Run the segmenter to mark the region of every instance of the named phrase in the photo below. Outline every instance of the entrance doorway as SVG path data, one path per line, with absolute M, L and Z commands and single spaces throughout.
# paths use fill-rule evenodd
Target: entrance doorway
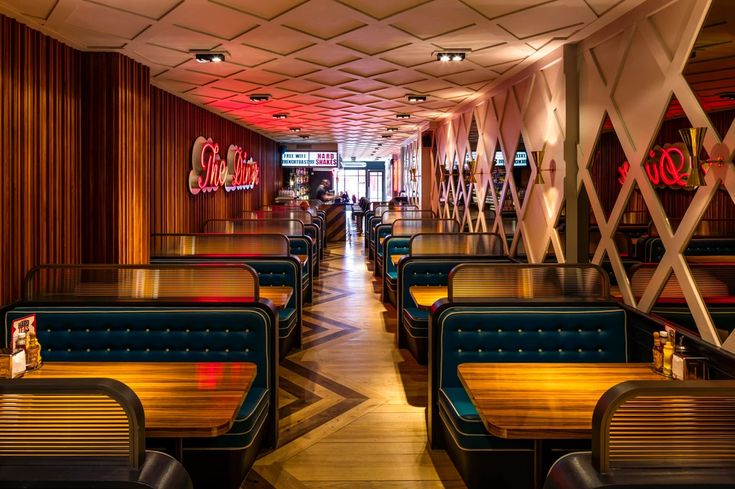
M 358 199 L 361 197 L 366 197 L 373 201 L 382 201 L 385 193 L 384 174 L 384 170 L 361 169 L 343 168 L 338 171 L 336 189 L 337 193 L 346 192 L 350 198 L 354 195 Z

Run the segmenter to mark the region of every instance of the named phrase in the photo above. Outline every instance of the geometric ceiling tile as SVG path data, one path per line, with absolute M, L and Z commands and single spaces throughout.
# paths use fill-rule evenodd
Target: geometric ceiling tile
M 245 72 L 237 75 L 237 79 L 262 85 L 272 85 L 288 79 L 289 78 L 284 76 L 257 70 L 246 70 Z
M 386 18 L 406 11 L 432 0 L 393 0 L 389 1 L 359 0 L 336 0 L 341 3 L 361 12 L 377 20 L 381 20 Z
M 318 67 L 306 62 L 295 60 L 281 59 L 268 63 L 263 66 L 263 70 L 273 73 L 284 75 L 291 77 L 298 77 L 319 71 Z
M 559 1 L 545 3 L 513 14 L 507 15 L 497 21 L 501 26 L 519 39 L 529 38 L 538 35 L 564 29 L 576 24 L 580 26 L 596 20 L 597 16 L 585 2 Z
M 350 34 L 344 39 L 337 44 L 354 50 L 365 55 L 374 56 L 406 45 L 413 41 L 409 36 L 387 25 L 371 25 Z
M 464 98 L 468 97 L 474 93 L 474 91 L 458 87 L 451 88 L 446 89 L 433 91 L 431 92 L 433 96 L 449 99 Z
M 468 58 L 484 67 L 488 67 L 515 60 L 522 60 L 533 54 L 535 50 L 524 43 L 520 42 L 512 42 L 514 43 L 503 44 L 487 48 L 480 51 L 473 52 L 468 55 Z
M 207 15 L 202 15 L 202 8 L 200 4 L 189 2 L 181 5 L 166 16 L 166 21 L 183 28 L 189 29 L 195 32 L 203 33 L 222 40 L 232 40 L 259 25 L 258 20 L 237 11 L 215 4 L 207 7 Z
M 340 101 L 345 102 L 352 103 L 358 105 L 365 105 L 380 102 L 382 99 L 370 95 L 364 94 L 354 95 L 350 97 L 341 99 Z
M 435 49 L 430 48 L 423 43 L 415 43 L 398 48 L 385 53 L 380 56 L 383 59 L 399 65 L 408 68 L 433 62 L 439 63 L 446 66 L 450 63 L 440 63 L 432 53 Z
M 315 40 L 311 37 L 299 32 L 272 24 L 265 24 L 247 33 L 239 40 L 245 45 L 283 56 L 286 56 L 315 44 Z
M 349 63 L 341 67 L 339 70 L 362 77 L 371 77 L 395 71 L 394 66 L 390 64 L 380 60 L 372 58 L 367 58 Z
M 442 77 L 445 79 L 453 83 L 464 86 L 473 85 L 477 83 L 486 84 L 496 77 L 492 74 L 483 70 L 472 70 L 469 71 Z
M 400 87 L 394 87 L 386 88 L 381 90 L 373 91 L 371 94 L 382 98 L 392 100 L 397 99 L 401 99 L 405 100 L 407 93 L 406 89 Z
M 91 4 L 79 4 L 72 11 L 65 20 L 65 24 L 76 27 L 110 36 L 114 36 L 123 39 L 130 40 L 136 37 L 140 33 L 151 25 L 150 20 L 132 14 L 121 12 L 117 12 L 115 16 L 109 16 L 110 9 L 103 6 Z
M 48 17 L 58 2 L 58 0 L 39 0 L 31 2 L 27 0 L 6 0 L 4 3 L 8 5 L 13 10 L 25 15 L 39 19 L 43 21 L 47 20 Z
M 511 13 L 525 10 L 537 5 L 547 3 L 547 0 L 514 0 L 511 2 L 498 2 L 483 0 L 464 0 L 464 3 L 485 17 L 492 20 L 500 20 L 498 18 Z
M 198 87 L 188 93 L 190 94 L 203 96 L 215 99 L 223 99 L 233 97 L 234 93 L 230 91 L 217 89 L 212 86 L 206 86 L 202 87 Z
M 343 47 L 338 45 L 331 45 L 321 44 L 306 49 L 300 52 L 296 58 L 305 61 L 324 67 L 330 68 L 359 59 L 352 50 Z
M 350 82 L 355 81 L 355 76 L 349 76 L 342 72 L 329 70 L 321 70 L 306 77 L 306 79 L 319 84 L 330 86 L 335 86 Z
M 170 67 L 174 67 L 191 59 L 191 54 L 172 49 L 165 48 L 149 44 L 143 46 L 139 45 L 132 48 L 132 51 L 136 53 L 139 56 L 149 61 L 153 64 L 162 65 Z
M 445 78 L 450 75 L 473 71 L 476 67 L 476 65 L 468 63 L 444 63 L 433 59 L 428 63 L 415 69 L 419 72 L 435 77 L 443 77 Z
M 586 2 L 595 13 L 598 16 L 602 16 L 615 6 L 620 3 L 618 0 L 586 0 Z
M 217 80 L 219 78 L 201 73 L 196 73 L 190 70 L 172 69 L 158 76 L 156 79 L 165 80 L 170 80 L 200 86 Z
M 228 77 L 243 71 L 243 67 L 227 62 L 201 64 L 190 58 L 190 60 L 183 64 L 177 66 L 177 69 L 184 69 L 195 72 L 220 77 Z
M 476 20 L 476 14 L 466 6 L 450 0 L 437 0 L 402 14 L 391 20 L 391 25 L 421 40 L 425 40 L 462 29 L 474 26 L 473 20 Z
M 117 0 L 95 0 L 95 3 L 106 5 L 113 8 L 131 13 L 154 20 L 159 20 L 165 15 L 172 12 L 175 7 L 183 3 L 179 0 L 158 0 L 154 1 L 148 0 L 125 0 L 124 4 Z M 24 0 L 17 0 L 29 6 L 37 4 L 41 4 L 41 2 Z
M 217 3 L 231 8 L 235 10 L 249 14 L 260 18 L 264 20 L 271 20 L 275 18 L 305 2 L 307 0 L 271 0 L 259 2 L 255 2 L 248 0 L 212 0 L 212 3 Z
M 405 85 L 421 81 L 428 79 L 427 78 L 413 70 L 404 69 L 390 72 L 391 73 L 382 74 L 374 79 L 392 85 Z
M 188 52 L 193 49 L 211 50 L 218 46 L 221 41 L 208 35 L 198 33 L 172 25 L 164 24 L 156 27 L 155 34 L 150 30 L 141 35 L 147 42 L 161 47 L 178 50 L 182 52 Z
M 346 84 L 342 88 L 350 90 L 357 92 L 364 93 L 372 92 L 389 87 L 383 83 L 374 80 L 368 79 L 362 79 Z
M 213 87 L 222 90 L 226 90 L 238 93 L 243 93 L 252 91 L 260 86 L 259 85 L 238 80 L 234 79 L 226 78 L 228 79 L 222 79 L 210 85 Z
M 351 106 L 351 104 L 346 103 L 335 100 L 326 100 L 317 104 L 320 106 L 329 109 L 342 109 Z M 333 115 L 341 115 L 340 111 L 332 114 Z
M 495 45 L 500 44 L 506 41 L 511 41 L 515 40 L 514 38 L 494 24 L 490 23 L 483 23 L 482 25 L 478 25 L 440 36 L 431 40 L 431 44 L 443 51 L 448 51 L 454 48 L 465 48 L 470 49 L 474 52 Z
M 281 25 L 323 40 L 328 40 L 351 31 L 354 31 L 366 25 L 357 19 L 354 11 L 346 7 L 327 0 L 312 0 L 305 3 L 283 15 L 278 21 Z
M 302 79 L 289 79 L 291 80 L 282 81 L 275 85 L 277 87 L 286 90 L 301 94 L 305 94 L 313 91 L 322 88 L 321 84 L 306 80 Z
M 354 93 L 340 88 L 332 87 L 326 87 L 312 93 L 312 95 L 323 97 L 334 100 L 346 97 L 354 94 Z
M 448 88 L 452 88 L 452 85 L 442 80 L 427 80 L 419 82 L 412 83 L 405 86 L 420 93 L 426 93 Z

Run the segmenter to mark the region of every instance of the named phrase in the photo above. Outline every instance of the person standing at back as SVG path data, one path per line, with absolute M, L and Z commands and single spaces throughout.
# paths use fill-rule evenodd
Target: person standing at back
M 333 201 L 334 196 L 328 193 L 330 187 L 330 183 L 327 179 L 323 179 L 317 189 L 316 194 L 316 199 L 320 200 L 323 202 Z

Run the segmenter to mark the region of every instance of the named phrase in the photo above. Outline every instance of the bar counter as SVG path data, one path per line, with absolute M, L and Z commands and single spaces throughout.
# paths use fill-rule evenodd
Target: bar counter
M 342 241 L 346 240 L 346 209 L 349 205 L 350 209 L 353 203 L 328 203 L 321 206 L 320 209 L 324 211 L 326 215 L 326 232 L 327 240 L 331 242 L 338 241 Z

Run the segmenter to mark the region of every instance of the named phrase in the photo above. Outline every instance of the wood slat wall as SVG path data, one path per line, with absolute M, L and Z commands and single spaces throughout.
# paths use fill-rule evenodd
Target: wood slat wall
M 146 263 L 149 255 L 149 239 L 151 232 L 197 232 L 207 218 L 239 217 L 242 210 L 254 209 L 272 200 L 282 181 L 278 143 L 156 88 L 151 87 L 148 68 L 120 54 L 80 52 L 0 14 L 0 150 L 2 166 L 0 186 L 0 305 L 19 299 L 23 277 L 32 266 L 49 263 L 109 262 L 116 263 Z M 239 144 L 261 163 L 260 185 L 254 190 L 191 196 L 187 184 L 193 140 L 200 135 L 212 137 L 226 149 L 229 144 Z
M 150 181 L 148 177 L 150 169 L 150 83 L 149 68 L 117 53 L 82 53 L 82 180 L 84 187 L 82 206 L 83 261 L 89 263 L 147 263 L 149 255 L 149 207 Z
M 152 156 L 150 177 L 151 181 L 151 228 L 153 233 L 170 232 L 199 232 L 206 219 L 240 217 L 243 210 L 258 209 L 263 203 L 271 203 L 276 189 L 280 187 L 279 165 L 280 159 L 278 144 L 273 141 L 155 87 L 151 87 L 151 138 Z M 210 137 L 220 145 L 220 155 L 225 158 L 229 144 L 237 144 L 259 161 L 261 170 L 260 183 L 254 190 L 227 192 L 223 189 L 210 193 L 190 194 L 187 181 L 191 165 L 191 154 L 193 143 L 198 136 Z
M 80 121 L 80 61 L 79 52 L 6 17 L 0 16 L 0 150 L 2 165 L 0 180 L 0 303 L 7 303 L 19 296 L 22 278 L 32 266 L 42 263 L 78 262 L 81 256 L 80 183 L 81 126 Z

